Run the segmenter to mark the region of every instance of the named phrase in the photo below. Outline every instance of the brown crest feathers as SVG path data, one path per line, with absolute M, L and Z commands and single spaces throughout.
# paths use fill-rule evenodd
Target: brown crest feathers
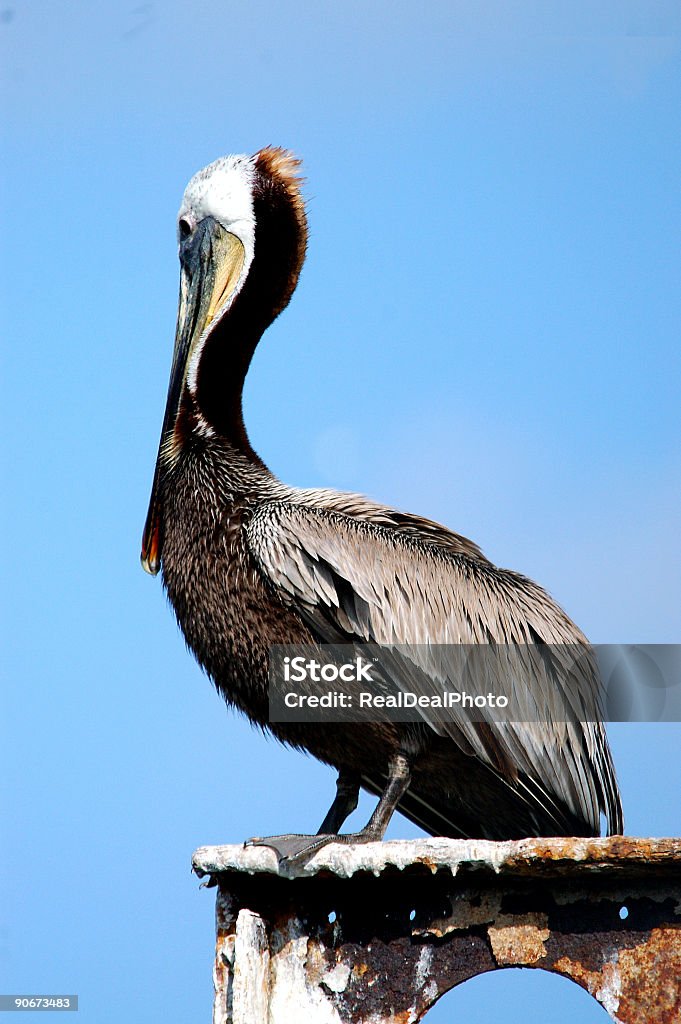
M 273 184 L 278 184 L 283 186 L 291 199 L 299 206 L 300 210 L 305 210 L 301 190 L 306 178 L 299 173 L 303 162 L 289 150 L 282 147 L 267 146 L 255 153 L 255 160 L 256 166 L 263 176 L 272 180 Z

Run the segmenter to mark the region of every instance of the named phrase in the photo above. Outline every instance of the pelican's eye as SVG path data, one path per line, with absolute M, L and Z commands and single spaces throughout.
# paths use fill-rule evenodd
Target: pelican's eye
M 180 240 L 184 240 L 188 238 L 191 233 L 192 229 L 190 224 L 184 217 L 179 220 L 178 226 L 179 236 Z

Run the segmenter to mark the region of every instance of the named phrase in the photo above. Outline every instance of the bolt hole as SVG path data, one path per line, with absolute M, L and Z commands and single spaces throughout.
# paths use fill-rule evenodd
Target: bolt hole
M 335 923 L 337 919 L 337 915 L 335 911 L 332 910 L 328 915 L 328 920 L 331 924 Z
M 416 917 L 416 910 L 412 909 L 409 915 L 409 919 L 410 921 L 414 921 Z
M 626 905 L 623 905 L 619 911 L 619 916 L 621 920 L 626 920 L 629 915 L 629 911 Z

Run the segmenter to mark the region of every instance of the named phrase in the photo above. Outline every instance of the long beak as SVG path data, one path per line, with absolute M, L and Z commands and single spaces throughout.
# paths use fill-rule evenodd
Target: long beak
M 204 342 L 213 321 L 220 316 L 241 275 L 245 256 L 243 244 L 212 217 L 207 217 L 198 224 L 193 234 L 180 245 L 181 276 L 179 304 L 174 351 L 166 406 L 149 506 L 142 541 L 141 561 L 144 569 L 155 576 L 161 567 L 163 537 L 162 532 L 163 521 L 161 491 L 164 471 L 172 464 L 178 453 L 175 429 L 193 355 Z

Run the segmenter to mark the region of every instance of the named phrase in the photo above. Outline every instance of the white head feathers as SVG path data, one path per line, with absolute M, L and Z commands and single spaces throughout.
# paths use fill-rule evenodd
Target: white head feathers
M 243 277 L 247 274 L 253 258 L 255 235 L 255 219 L 253 205 L 253 190 L 255 170 L 253 157 L 244 155 L 233 155 L 220 158 L 201 170 L 192 177 L 185 189 L 177 220 L 186 220 L 191 230 L 205 217 L 211 216 L 242 242 L 245 252 Z

